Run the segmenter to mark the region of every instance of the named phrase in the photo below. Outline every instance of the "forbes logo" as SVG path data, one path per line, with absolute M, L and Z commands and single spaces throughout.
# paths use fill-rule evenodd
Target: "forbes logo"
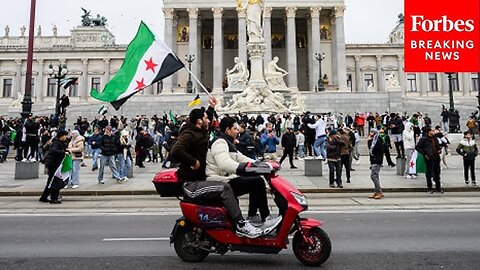
M 475 30 L 475 21 L 472 19 L 466 20 L 459 19 L 455 21 L 448 19 L 447 15 L 442 16 L 441 19 L 430 20 L 428 19 L 424 19 L 424 16 L 418 15 L 410 16 L 412 21 L 412 27 L 411 31 L 416 32 L 420 31 L 418 28 L 425 32 L 449 32 L 453 31 L 460 32 L 471 32 Z

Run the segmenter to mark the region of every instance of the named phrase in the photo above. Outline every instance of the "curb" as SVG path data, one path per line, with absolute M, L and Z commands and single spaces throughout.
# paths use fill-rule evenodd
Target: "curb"
M 155 190 L 138 190 L 122 191 L 108 190 L 102 191 L 94 190 L 90 191 L 86 190 L 85 191 L 79 190 L 66 190 L 61 192 L 62 195 L 73 196 L 128 196 L 151 195 L 159 195 Z M 303 193 L 319 194 L 324 193 L 328 194 L 341 193 L 371 193 L 374 188 L 348 188 L 338 189 L 340 188 L 311 189 L 305 188 L 307 189 L 297 189 Z M 43 191 L 0 191 L 0 196 L 9 197 L 34 196 L 40 196 Z M 426 192 L 426 188 L 386 188 L 382 190 L 387 193 L 403 193 Z M 476 187 L 449 187 L 442 189 L 446 192 L 480 192 L 480 188 Z

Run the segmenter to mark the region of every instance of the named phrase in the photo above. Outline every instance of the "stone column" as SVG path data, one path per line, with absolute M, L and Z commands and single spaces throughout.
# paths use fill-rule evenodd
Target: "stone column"
M 442 96 L 449 96 L 449 82 L 448 77 L 446 74 L 442 73 L 437 73 L 438 90 Z
M 383 74 L 381 61 L 382 57 L 381 55 L 376 55 L 376 59 L 377 75 L 377 91 L 382 92 L 386 91 L 385 90 L 385 87 L 384 78 Z
M 86 101 L 88 100 L 89 94 L 89 90 L 88 71 L 88 59 L 81 59 L 83 64 L 82 69 L 82 86 L 80 92 L 80 98 L 82 98 Z
M 288 75 L 288 85 L 291 90 L 298 90 L 297 73 L 297 59 L 296 36 L 296 28 L 295 19 L 297 7 L 286 7 L 287 25 L 287 45 L 286 47 L 287 51 Z
M 321 44 L 320 35 L 320 15 L 321 7 L 317 6 L 315 7 L 310 7 L 311 23 L 311 28 L 312 50 L 312 56 L 309 56 L 309 58 L 314 58 L 313 54 L 318 53 L 322 53 L 321 51 L 320 42 Z M 319 68 L 318 64 L 313 64 L 312 67 L 310 74 L 311 78 L 310 82 L 317 82 L 319 78 Z M 315 89 L 316 84 L 318 83 L 312 83 L 311 86 L 312 90 Z
M 34 93 L 35 95 L 36 101 L 42 101 L 44 96 L 43 90 L 44 80 L 44 59 L 37 59 L 38 67 L 38 76 L 36 80 Z
M 362 75 L 361 77 L 360 62 L 361 56 L 357 55 L 354 56 L 355 66 L 355 80 L 356 92 L 366 92 L 367 88 L 366 90 L 363 86 Z
M 402 92 L 406 94 L 406 78 L 405 73 L 403 67 L 403 56 L 401 55 L 397 55 L 397 59 L 398 77 L 399 82 Z
M 471 73 L 461 73 L 462 77 L 463 85 L 462 89 L 461 87 L 463 94 L 463 96 L 467 96 L 470 95 L 470 90 L 473 88 L 471 82 Z
M 339 84 L 338 75 L 336 71 L 338 70 L 338 63 L 337 59 L 338 59 L 337 55 L 336 44 L 336 40 L 335 36 L 333 36 L 331 42 L 331 60 L 330 58 L 332 69 L 332 84 L 338 87 Z M 330 22 L 332 27 L 331 32 L 332 30 L 333 35 L 336 35 L 336 23 L 334 14 L 331 15 Z
M 311 18 L 307 20 L 307 38 L 308 42 L 307 46 L 308 50 L 308 60 L 309 80 L 309 85 L 310 91 L 314 91 L 317 83 L 315 82 L 315 78 L 313 78 L 313 70 L 314 66 L 318 64 L 315 58 L 313 49 L 312 48 L 312 22 Z
M 172 48 L 173 42 L 173 20 L 175 12 L 176 11 L 172 8 L 163 8 L 163 10 L 165 18 L 165 30 L 164 37 L 165 43 L 168 47 Z M 172 92 L 173 88 L 173 81 L 171 75 L 163 80 L 163 89 L 162 93 L 168 92 Z
M 105 86 L 110 80 L 110 60 L 109 58 L 105 58 L 103 59 L 104 63 L 104 72 L 105 70 L 103 81 L 103 85 L 105 88 Z
M 222 26 L 223 8 L 212 8 L 213 15 L 214 19 L 214 39 L 213 72 L 213 93 L 219 93 L 223 91 L 222 87 L 222 83 L 224 78 L 225 71 L 223 68 L 223 31 Z
M 20 59 L 15 59 L 16 69 L 16 73 L 14 78 L 14 82 L 12 90 L 13 90 L 11 94 L 13 99 L 14 98 L 17 99 L 18 95 L 18 93 L 22 93 L 21 81 L 22 75 L 22 60 Z
M 418 77 L 420 81 L 420 95 L 423 96 L 427 96 L 428 94 L 428 73 L 417 73 Z
M 197 8 L 188 8 L 187 11 L 189 15 L 189 54 L 191 54 L 195 56 L 195 60 L 192 64 L 191 69 L 192 73 L 196 75 L 195 76 L 199 77 L 199 65 L 198 65 L 200 58 L 198 54 L 198 15 L 199 9 Z M 197 82 L 192 77 L 192 85 L 193 89 L 197 88 Z
M 238 18 L 238 55 L 240 59 L 240 61 L 246 65 L 247 63 L 247 43 L 246 22 L 246 9 L 244 8 L 237 8 Z
M 271 7 L 266 7 L 265 6 L 263 15 L 264 17 L 264 36 L 266 48 L 264 60 L 264 64 L 265 66 L 271 61 L 273 57 L 272 53 L 271 36 L 271 16 L 273 8 Z
M 334 8 L 336 21 L 335 28 L 335 40 L 337 61 L 338 65 L 337 64 L 338 84 L 340 90 L 346 90 L 347 88 L 346 58 L 345 40 L 344 25 L 344 16 L 345 6 L 339 6 Z

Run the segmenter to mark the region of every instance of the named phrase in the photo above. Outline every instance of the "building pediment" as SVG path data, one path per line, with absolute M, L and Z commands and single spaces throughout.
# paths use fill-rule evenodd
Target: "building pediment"
M 34 71 L 32 71 L 32 75 L 38 75 L 39 73 L 40 72 Z M 22 72 L 22 75 L 25 76 L 26 76 L 26 71 Z
M 355 71 L 355 67 L 354 67 L 350 65 L 347 66 L 347 71 L 350 72 L 351 72 Z
M 4 71 L 0 71 L 0 76 L 15 76 L 16 74 L 16 72 L 14 71 L 6 70 Z
M 92 70 L 88 71 L 88 75 L 104 75 L 105 73 L 105 71 L 103 70 L 97 69 Z
M 69 68 L 68 75 L 81 75 L 84 73 L 80 70 L 76 69 L 70 70 Z
M 397 66 L 389 65 L 388 66 L 382 67 L 382 71 L 398 71 L 398 67 Z
M 377 71 L 377 68 L 374 66 L 373 66 L 367 65 L 369 66 L 364 66 L 359 69 L 362 71 Z

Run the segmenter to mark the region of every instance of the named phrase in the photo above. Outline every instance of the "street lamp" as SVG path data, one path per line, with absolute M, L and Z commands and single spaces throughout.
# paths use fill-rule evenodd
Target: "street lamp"
M 460 117 L 458 112 L 454 107 L 453 87 L 452 74 L 454 73 L 448 72 L 450 73 L 445 73 L 447 74 L 449 90 L 449 132 L 452 133 L 458 133 L 459 131 L 459 119 Z
M 55 112 L 56 117 L 61 123 L 60 118 L 62 116 L 64 119 L 61 120 L 65 120 L 65 115 L 60 115 L 60 96 L 61 80 L 65 78 L 68 72 L 68 69 L 66 64 L 59 64 L 57 70 L 55 70 L 53 65 L 51 62 L 47 71 L 50 77 L 56 79 L 57 81 L 57 91 L 56 95 Z
M 315 58 L 319 63 L 319 72 L 318 87 L 318 91 L 320 91 L 320 92 L 325 90 L 324 84 L 322 76 L 321 63 L 325 58 L 325 53 L 322 53 L 319 52 L 315 53 Z
M 195 59 L 196 59 L 194 54 L 188 54 L 186 55 L 185 56 L 185 60 L 188 62 L 189 66 L 189 70 L 190 70 L 188 79 L 187 84 L 187 93 L 193 93 L 193 85 L 191 75 L 191 66 L 193 61 L 194 63 Z

